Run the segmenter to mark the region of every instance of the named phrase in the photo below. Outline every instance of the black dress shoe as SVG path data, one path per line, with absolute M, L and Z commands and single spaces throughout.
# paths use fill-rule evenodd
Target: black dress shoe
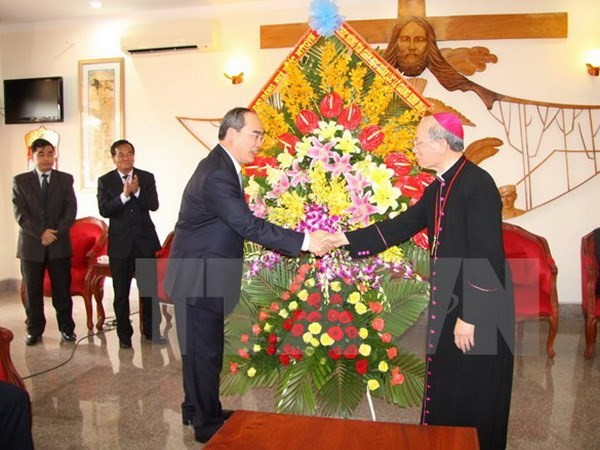
M 223 426 L 222 422 L 221 424 L 215 425 L 206 429 L 202 429 L 194 428 L 194 436 L 196 441 L 204 444 L 210 440 L 219 430 Z
M 235 412 L 235 410 L 233 410 L 223 409 L 222 412 L 223 418 L 224 420 L 228 420 Z
M 28 335 L 25 341 L 27 346 L 33 346 L 37 344 L 42 340 L 41 336 L 32 335 Z
M 131 342 L 119 341 L 119 347 L 122 349 L 128 349 L 132 348 L 132 346 Z
M 63 332 L 61 334 L 61 340 L 67 342 L 72 342 L 76 341 L 77 336 L 73 333 L 69 333 Z
M 192 425 L 193 417 L 194 413 L 182 412 L 182 421 L 183 425 L 189 426 L 187 425 Z

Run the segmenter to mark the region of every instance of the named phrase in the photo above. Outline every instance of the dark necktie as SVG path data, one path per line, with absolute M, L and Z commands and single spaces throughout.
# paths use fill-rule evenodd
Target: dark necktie
M 122 177 L 125 184 L 127 182 L 128 176 L 129 175 L 123 175 Z
M 42 182 L 42 193 L 44 201 L 48 200 L 47 199 L 49 187 L 48 176 L 48 174 L 42 174 L 43 181 Z

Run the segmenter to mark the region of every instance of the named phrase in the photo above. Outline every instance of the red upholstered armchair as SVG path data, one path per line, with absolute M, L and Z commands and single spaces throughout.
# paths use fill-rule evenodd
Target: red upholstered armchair
M 10 343 L 13 339 L 13 333 L 9 330 L 0 326 L 0 380 L 11 383 L 24 390 L 26 390 L 23 382 L 12 362 L 10 355 Z
M 503 237 L 505 254 L 512 273 L 515 295 L 515 313 L 517 324 L 518 337 L 522 339 L 523 327 L 523 322 L 527 320 L 542 319 L 549 321 L 549 329 L 546 347 L 548 357 L 552 359 L 555 355 L 553 345 L 558 329 L 559 311 L 556 284 L 557 276 L 557 268 L 552 256 L 546 239 L 529 232 L 521 227 L 503 222 Z
M 85 304 L 87 320 L 87 327 L 90 331 L 93 327 L 92 296 L 92 287 L 89 282 L 88 278 L 88 273 L 92 265 L 100 255 L 106 254 L 107 236 L 108 226 L 101 220 L 94 217 L 84 217 L 76 220 L 70 230 L 70 234 L 73 253 L 71 260 L 71 274 L 72 278 L 70 291 L 73 296 L 82 296 Z M 44 277 L 44 296 L 51 296 L 51 283 L 47 270 Z M 22 282 L 21 289 L 21 295 L 23 303 L 25 304 L 25 289 Z
M 582 308 L 585 318 L 585 326 L 586 346 L 584 354 L 585 358 L 591 358 L 596 340 L 597 328 L 597 320 L 600 316 L 600 295 L 598 294 L 597 285 L 600 281 L 600 269 L 596 255 L 596 246 L 593 231 L 583 237 L 581 241 L 581 264 L 582 286 Z

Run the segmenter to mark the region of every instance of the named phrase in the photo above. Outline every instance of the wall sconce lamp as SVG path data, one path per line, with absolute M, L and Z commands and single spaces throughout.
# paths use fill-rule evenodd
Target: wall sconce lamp
M 587 71 L 589 75 L 594 76 L 600 76 L 600 49 L 589 51 L 586 60 Z
M 235 75 L 229 75 L 228 73 L 224 73 L 224 76 L 227 78 L 231 80 L 232 84 L 239 84 L 243 82 L 243 80 L 244 72 L 240 72 L 239 74 Z

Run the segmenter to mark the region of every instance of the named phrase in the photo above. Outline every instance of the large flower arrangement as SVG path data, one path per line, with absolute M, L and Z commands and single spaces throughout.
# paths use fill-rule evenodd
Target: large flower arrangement
M 427 304 L 427 285 L 419 276 L 427 260 L 425 235 L 421 234 L 414 243 L 407 243 L 370 258 L 353 261 L 345 250 L 339 249 L 321 258 L 305 255 L 295 260 L 248 243 L 246 255 L 247 270 L 240 305 L 227 322 L 228 345 L 222 382 L 223 394 L 240 394 L 253 387 L 276 386 L 277 408 L 280 412 L 350 416 L 368 391 L 400 406 L 418 405 L 421 398 L 424 369 L 423 361 L 399 346 L 398 339 L 418 318 Z M 419 198 L 431 177 L 415 168 L 411 149 L 417 115 L 394 95 L 393 90 L 335 38 L 322 38 L 302 60 L 285 62 L 286 77 L 270 101 L 256 103 L 253 108 L 261 117 L 266 134 L 261 156 L 246 171 L 246 195 L 254 214 L 281 226 L 303 232 L 318 230 L 341 232 L 363 227 L 381 219 L 399 214 Z

